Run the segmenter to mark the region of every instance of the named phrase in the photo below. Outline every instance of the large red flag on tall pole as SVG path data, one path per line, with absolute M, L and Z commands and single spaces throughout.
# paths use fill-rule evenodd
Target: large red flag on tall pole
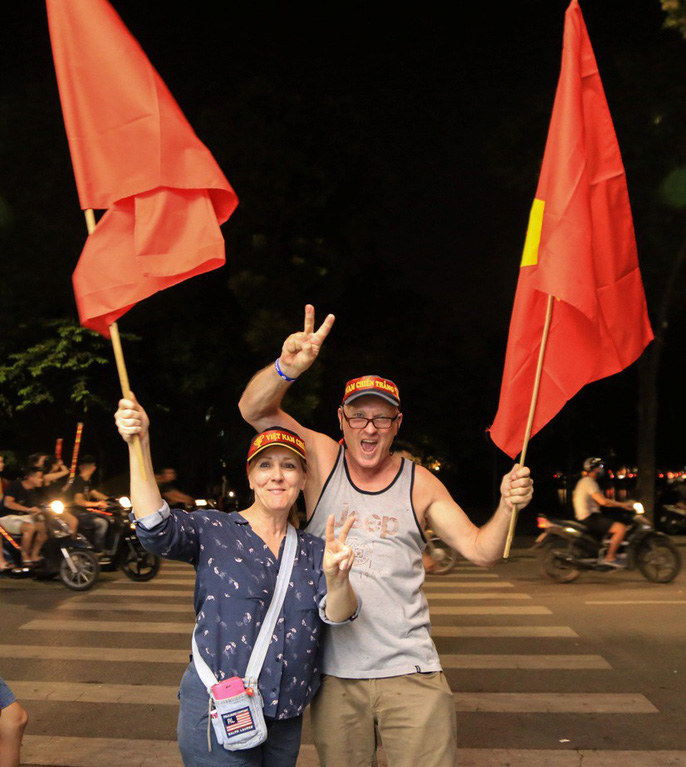
M 207 148 L 198 139 L 176 102 L 134 38 L 106 0 L 47 0 L 50 35 L 65 123 L 82 209 L 107 209 L 87 241 L 72 278 L 81 324 L 109 336 L 108 327 L 140 300 L 181 281 L 225 264 L 224 242 L 219 226 L 230 217 L 238 202 L 235 193 Z
M 531 212 L 512 315 L 498 412 L 491 430 L 492 441 L 513 458 L 522 450 L 535 380 L 549 298 L 554 296 L 548 341 L 543 356 L 538 395 L 530 434 L 534 434 L 547 424 L 584 385 L 616 373 L 633 363 L 653 337 L 638 263 L 634 231 L 624 169 L 612 121 L 586 27 L 577 0 L 572 0 L 566 12 L 561 70 L 538 187 Z

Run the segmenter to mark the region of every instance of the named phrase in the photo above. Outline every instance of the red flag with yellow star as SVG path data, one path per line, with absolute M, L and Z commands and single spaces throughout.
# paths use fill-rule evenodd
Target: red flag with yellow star
M 545 352 L 532 435 L 545 426 L 584 385 L 619 372 L 635 361 L 653 337 L 639 267 L 624 167 L 591 44 L 577 0 L 572 0 L 566 12 L 562 64 L 538 187 L 531 212 L 512 315 L 498 411 L 490 431 L 493 441 L 512 458 L 521 451 L 529 412 L 549 295 L 554 297 L 551 327 Z

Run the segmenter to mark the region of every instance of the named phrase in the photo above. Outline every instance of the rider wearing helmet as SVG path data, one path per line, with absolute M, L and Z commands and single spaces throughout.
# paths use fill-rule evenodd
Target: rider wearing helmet
M 582 476 L 576 485 L 573 494 L 573 504 L 576 519 L 582 522 L 591 530 L 604 535 L 609 532 L 612 536 L 604 562 L 614 567 L 622 567 L 621 563 L 617 561 L 616 554 L 627 529 L 627 525 L 623 523 L 621 516 L 609 510 L 614 508 L 629 510 L 633 509 L 633 503 L 621 503 L 608 498 L 603 494 L 596 480 L 605 475 L 605 468 L 603 460 L 597 457 L 586 458 L 583 467 Z

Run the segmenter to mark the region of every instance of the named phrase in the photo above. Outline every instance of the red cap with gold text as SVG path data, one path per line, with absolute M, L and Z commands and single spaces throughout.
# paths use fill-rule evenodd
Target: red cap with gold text
M 373 375 L 368 375 L 350 380 L 345 386 L 344 395 L 342 402 L 343 405 L 348 404 L 360 396 L 369 395 L 373 395 L 378 396 L 395 406 L 400 407 L 400 398 L 398 386 L 388 379 Z
M 296 454 L 304 461 L 306 461 L 306 454 L 305 443 L 296 433 L 289 430 L 277 427 L 272 427 L 255 436 L 251 442 L 248 452 L 247 459 L 248 464 L 257 454 L 270 447 L 277 446 L 282 446 L 287 448 Z

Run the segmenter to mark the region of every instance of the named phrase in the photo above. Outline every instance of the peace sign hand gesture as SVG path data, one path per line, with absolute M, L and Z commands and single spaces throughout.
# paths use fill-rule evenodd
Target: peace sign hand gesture
M 310 367 L 318 355 L 322 345 L 334 324 L 335 318 L 333 314 L 328 315 L 318 330 L 314 332 L 315 314 L 314 306 L 308 304 L 305 308 L 304 330 L 290 335 L 286 340 L 283 345 L 279 363 L 284 374 L 291 378 L 296 378 Z
M 348 533 L 355 521 L 354 515 L 349 515 L 337 537 L 334 532 L 334 515 L 328 515 L 325 537 L 325 548 L 322 567 L 328 583 L 347 581 L 355 556 L 353 549 L 345 543 Z

